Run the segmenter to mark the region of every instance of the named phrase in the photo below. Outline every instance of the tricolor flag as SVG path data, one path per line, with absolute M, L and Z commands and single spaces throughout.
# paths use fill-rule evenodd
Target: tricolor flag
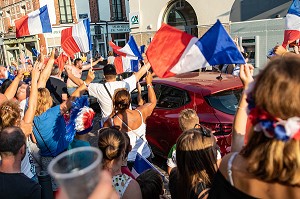
M 284 33 L 284 40 L 282 44 L 282 46 L 286 48 L 287 45 L 297 40 L 298 39 L 300 39 L 300 0 L 293 0 L 293 2 L 290 7 L 286 16 L 286 29 Z
M 69 28 L 62 30 L 61 35 L 61 46 L 65 53 L 69 55 L 71 57 L 73 57 L 75 53 L 82 52 L 88 52 L 92 49 L 91 40 L 90 24 L 89 19 L 84 19 L 77 24 Z
M 146 52 L 147 57 L 151 65 L 153 70 L 158 77 L 168 77 L 202 68 L 210 65 L 229 64 L 244 64 L 245 60 L 232 39 L 228 34 L 222 25 L 219 20 L 199 39 L 166 24 L 163 24 L 162 26 L 155 35 Z
M 15 20 L 16 32 L 16 38 L 20 37 L 44 33 L 48 33 L 52 32 L 52 29 L 49 16 L 47 5 L 46 5 L 37 10 L 36 10 L 24 16 L 17 20 Z
M 138 67 L 138 60 L 141 60 L 142 58 L 140 51 L 133 37 L 134 36 L 131 36 L 127 44 L 122 48 L 116 45 L 112 42 L 109 42 L 109 44 L 112 48 L 114 52 L 120 56 L 115 58 L 114 63 L 116 70 L 118 74 L 125 72 L 133 72 L 131 71 L 137 72 L 139 68 Z
M 148 169 L 153 169 L 157 171 L 163 178 L 165 180 L 166 180 L 165 176 L 151 163 L 148 160 L 138 153 L 137 154 L 136 158 L 134 164 L 134 165 L 131 172 L 136 179 L 142 172 L 143 172 Z

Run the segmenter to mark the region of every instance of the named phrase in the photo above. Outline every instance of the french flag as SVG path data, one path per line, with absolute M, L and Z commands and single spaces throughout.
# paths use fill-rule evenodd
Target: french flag
M 146 52 L 147 57 L 151 65 L 153 70 L 158 77 L 168 77 L 202 68 L 210 65 L 229 64 L 245 64 L 245 60 L 232 39 L 228 34 L 219 20 L 199 39 L 166 24 L 163 24 L 162 26 L 155 35 Z
M 69 28 L 62 30 L 61 35 L 61 46 L 65 53 L 71 57 L 74 57 L 74 54 L 80 52 L 89 52 L 92 48 L 91 38 L 90 25 L 89 19 L 84 19 L 75 25 Z
M 129 40 L 125 46 L 123 48 L 116 45 L 112 42 L 109 43 L 113 50 L 116 54 L 121 55 L 117 57 L 116 57 L 114 61 L 114 66 L 115 64 L 117 74 L 119 74 L 125 72 L 137 72 L 139 69 L 139 60 L 142 60 L 142 56 L 140 52 L 140 50 L 135 41 L 133 36 L 132 35 L 129 39 Z
M 153 169 L 157 171 L 160 174 L 164 180 L 164 181 L 168 181 L 167 180 L 162 172 L 159 171 L 156 167 L 140 154 L 138 152 L 135 160 L 134 165 L 131 172 L 134 177 L 136 178 L 143 172 L 148 169 Z
M 284 33 L 284 40 L 282 44 L 282 46 L 286 48 L 287 45 L 299 39 L 300 37 L 300 0 L 293 0 L 293 2 L 290 7 L 286 16 L 286 29 Z
M 30 35 L 34 35 L 44 33 L 48 33 L 52 32 L 52 29 L 49 16 L 47 5 L 45 5 L 39 9 L 32 12 L 24 16 L 17 20 L 15 20 L 16 32 L 16 36 L 17 38 Z

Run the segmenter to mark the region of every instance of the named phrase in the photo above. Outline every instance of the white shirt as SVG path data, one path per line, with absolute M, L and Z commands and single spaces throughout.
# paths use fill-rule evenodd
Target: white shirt
M 101 121 L 104 123 L 112 112 L 112 106 L 113 108 L 112 100 L 106 90 L 103 84 L 99 83 L 90 83 L 88 87 L 88 91 L 90 96 L 97 98 L 97 100 L 101 109 L 102 113 L 102 117 Z M 132 75 L 132 76 L 121 81 L 107 82 L 105 84 L 108 90 L 112 97 L 113 97 L 115 90 L 119 88 L 126 88 L 129 92 L 130 94 L 136 87 L 136 79 L 135 75 Z
M 107 59 L 107 64 L 114 64 L 115 57 L 113 56 L 109 56 Z
M 36 175 L 35 167 L 33 158 L 30 152 L 30 150 L 28 146 L 28 142 L 26 142 L 26 153 L 22 161 L 21 162 L 21 172 L 24 173 L 27 177 L 31 178 Z

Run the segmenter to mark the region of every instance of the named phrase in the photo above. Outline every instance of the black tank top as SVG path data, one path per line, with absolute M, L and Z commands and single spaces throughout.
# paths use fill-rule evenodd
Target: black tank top
M 225 178 L 221 173 L 222 172 L 218 171 L 215 176 L 213 182 L 211 189 L 210 188 L 208 199 L 223 199 L 227 198 L 234 199 L 255 199 L 255 198 L 243 192 L 232 186 L 231 185 Z

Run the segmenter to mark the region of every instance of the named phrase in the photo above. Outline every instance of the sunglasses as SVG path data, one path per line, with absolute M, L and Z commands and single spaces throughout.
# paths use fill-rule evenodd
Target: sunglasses
M 211 137 L 211 133 L 210 130 L 204 127 L 203 127 L 199 124 L 195 124 L 194 129 L 198 129 L 201 134 L 206 137 Z

